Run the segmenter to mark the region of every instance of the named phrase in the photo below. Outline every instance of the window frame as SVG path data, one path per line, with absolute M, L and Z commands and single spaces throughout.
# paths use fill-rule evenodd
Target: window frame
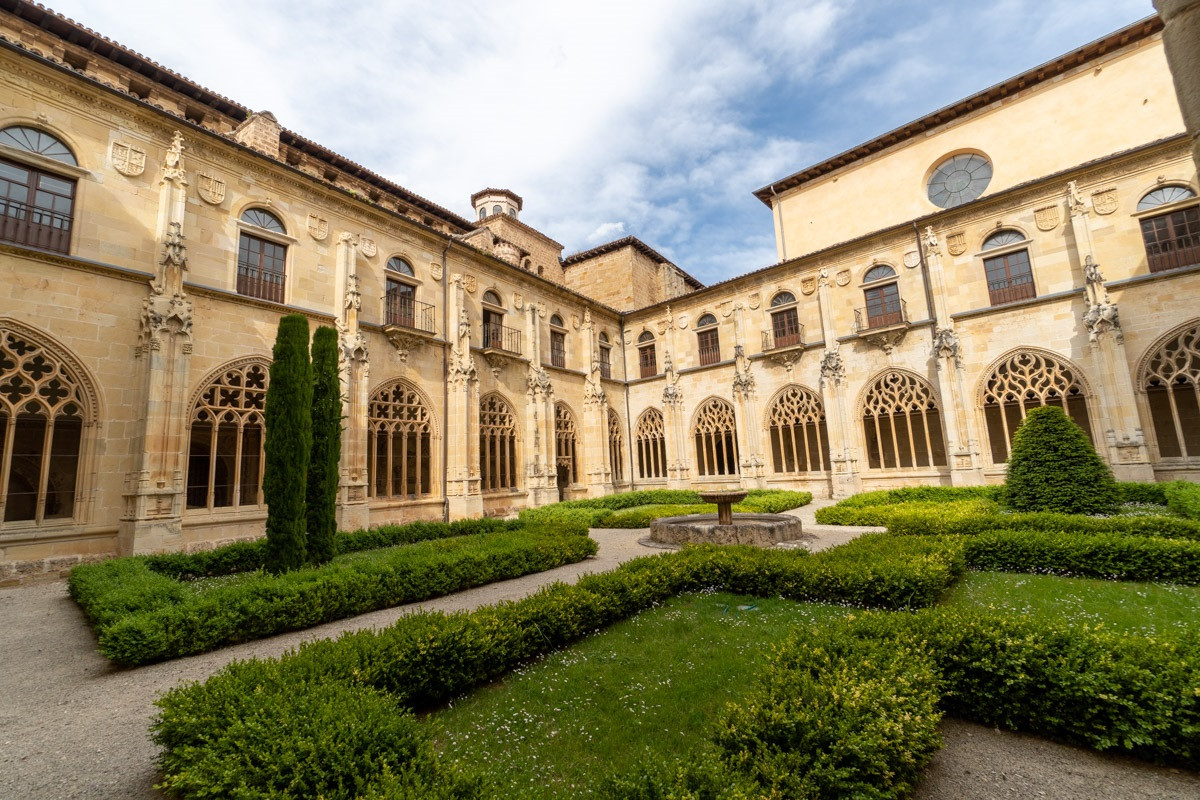
M 0 240 L 13 245 L 66 254 L 74 252 L 76 227 L 75 222 L 86 182 L 80 179 L 91 176 L 89 171 L 78 164 L 79 160 L 74 150 L 63 137 L 55 133 L 36 126 L 16 122 L 0 130 L 8 130 L 14 128 L 29 128 L 52 138 L 68 151 L 76 163 L 72 164 L 45 155 L 8 144 L 0 143 L 0 161 L 5 161 L 20 169 L 28 170 L 37 175 L 70 182 L 72 187 L 71 206 L 68 227 L 56 230 L 66 230 L 64 247 L 60 248 L 55 247 L 44 247 L 14 238 L 5 238 Z M 37 190 L 31 185 L 29 191 L 33 194 Z M 54 213 L 52 209 L 42 209 Z
M 567 330 L 561 317 L 557 314 L 550 316 L 549 333 L 550 366 L 566 369 L 566 342 Z
M 699 318 L 695 329 L 697 340 L 697 358 L 699 366 L 710 366 L 721 362 L 719 328 L 719 321 L 714 314 L 706 313 Z
M 1165 203 L 1135 212 L 1130 216 L 1138 221 L 1149 274 L 1161 274 L 1200 265 L 1200 195 L 1189 185 L 1181 183 L 1170 183 L 1163 186 L 1157 186 L 1143 193 L 1139 199 L 1139 204 L 1150 194 L 1162 188 L 1175 187 L 1191 192 L 1191 196 L 1169 203 Z M 1170 240 L 1174 246 L 1181 238 L 1192 237 L 1196 243 L 1182 249 L 1194 252 L 1191 263 L 1155 267 L 1156 260 L 1160 263 L 1171 260 L 1163 256 L 1179 253 L 1181 248 L 1176 247 L 1167 253 L 1151 254 L 1150 249 L 1151 244 L 1146 237 L 1146 224 L 1158 219 L 1165 220 L 1173 235 Z M 1196 231 L 1186 234 L 1182 237 L 1174 234 L 1175 222 L 1172 218 L 1178 213 L 1186 216 L 1189 212 L 1193 212 L 1197 226 Z
M 657 340 L 651 331 L 645 331 L 639 335 L 636 345 L 638 352 L 639 376 L 644 379 L 654 377 L 661 374 L 658 368 L 656 349 Z M 646 371 L 649 366 L 651 371 Z M 649 357 L 645 356 L 648 351 Z
M 235 220 L 238 237 L 238 246 L 233 254 L 233 291 L 240 296 L 272 303 L 287 304 L 290 299 L 290 282 L 287 278 L 291 274 L 293 245 L 298 243 L 296 239 L 288 234 L 276 232 L 245 221 L 242 216 L 252 210 L 264 211 L 279 221 L 286 231 L 286 226 L 280 216 L 271 209 L 252 204 L 247 206 Z M 241 273 L 241 244 L 244 237 L 254 239 L 283 248 L 283 263 L 281 296 L 278 300 L 238 291 L 238 284 Z
M 1033 256 L 1032 251 L 1033 240 L 1020 230 L 1009 228 L 991 231 L 980 244 L 980 249 L 976 256 L 982 263 L 985 284 L 989 294 L 989 302 L 991 306 L 1000 306 L 1034 299 L 1039 296 L 1036 274 L 1032 267 Z M 1015 284 L 1017 286 L 1028 286 L 1028 295 L 1024 289 L 1014 289 L 1013 276 L 1009 259 L 1023 252 L 1028 272 L 1028 282 Z M 1003 286 L 992 286 L 1001 282 L 992 280 L 988 266 L 1003 261 L 1006 278 Z M 1018 240 L 990 247 L 988 243 L 995 238 L 1007 232 L 1019 236 Z

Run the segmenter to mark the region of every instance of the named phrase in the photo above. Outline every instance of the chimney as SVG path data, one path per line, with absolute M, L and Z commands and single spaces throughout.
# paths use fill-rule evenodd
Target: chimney
M 280 137 L 281 127 L 274 115 L 270 111 L 254 112 L 244 121 L 233 130 L 233 138 L 238 142 L 273 158 L 280 158 Z

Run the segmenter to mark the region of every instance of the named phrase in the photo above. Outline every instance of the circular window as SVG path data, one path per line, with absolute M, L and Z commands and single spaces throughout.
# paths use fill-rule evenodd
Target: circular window
M 964 153 L 952 157 L 939 164 L 930 177 L 927 186 L 928 198 L 934 204 L 942 208 L 952 208 L 974 200 L 982 194 L 988 185 L 992 176 L 992 165 L 983 155 L 975 153 Z

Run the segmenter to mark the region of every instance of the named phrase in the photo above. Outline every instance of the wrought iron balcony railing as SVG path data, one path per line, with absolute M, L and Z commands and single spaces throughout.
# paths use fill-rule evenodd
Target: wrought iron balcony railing
M 40 208 L 10 199 L 0 199 L 0 240 L 63 253 L 69 253 L 72 216 Z
M 762 331 L 762 351 L 766 352 L 803 346 L 803 341 L 804 325 L 787 320 L 781 324 L 775 325 L 770 329 Z
M 1147 252 L 1150 272 L 1155 273 L 1200 264 L 1200 233 L 1181 236 L 1165 241 L 1147 245 Z
M 482 346 L 484 350 L 497 350 L 517 355 L 522 354 L 522 335 L 519 330 L 506 327 L 497 323 L 485 323 L 482 328 L 483 341 Z
M 859 333 L 900 326 L 908 326 L 909 318 L 907 314 L 906 301 L 900 300 L 898 304 L 890 302 L 881 305 L 855 309 L 855 333 Z
M 390 291 L 385 298 L 385 325 L 392 325 L 431 334 L 436 333 L 435 320 L 435 307 L 431 304 L 418 302 L 409 296 Z

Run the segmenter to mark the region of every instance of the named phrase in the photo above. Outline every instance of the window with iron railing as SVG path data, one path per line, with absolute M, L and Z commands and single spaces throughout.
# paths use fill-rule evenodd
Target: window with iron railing
M 1195 206 L 1166 214 L 1142 219 L 1141 228 L 1147 253 L 1150 272 L 1156 273 L 1200 264 L 1200 209 Z
M 714 364 L 720 361 L 719 337 L 718 332 L 715 328 L 710 330 L 705 330 L 697 332 L 699 364 L 703 366 Z
M 239 246 L 237 283 L 237 292 L 243 295 L 280 303 L 284 302 L 286 247 L 281 245 L 243 232 L 240 237 Z
M 599 355 L 600 371 L 602 378 L 611 379 L 611 347 L 605 346 L 599 347 Z
M 75 188 L 75 181 L 12 162 L 0 160 L 0 240 L 63 253 L 69 252 Z
M 860 329 L 874 329 L 887 327 L 905 322 L 904 308 L 899 293 L 898 286 L 894 283 L 864 290 L 866 303 L 865 312 L 865 326 L 860 316 L 857 320 Z
M 984 265 L 991 305 L 999 305 L 1034 298 L 1036 294 L 1028 251 L 1020 250 L 984 260 Z
M 429 333 L 435 333 L 435 310 L 432 304 L 422 303 L 415 300 L 416 287 L 401 281 L 388 280 L 385 298 L 385 324 L 398 326 Z
M 777 349 L 796 346 L 803 343 L 803 327 L 799 322 L 796 308 L 788 308 L 771 314 L 771 327 L 769 343 L 764 343 L 764 350 Z

